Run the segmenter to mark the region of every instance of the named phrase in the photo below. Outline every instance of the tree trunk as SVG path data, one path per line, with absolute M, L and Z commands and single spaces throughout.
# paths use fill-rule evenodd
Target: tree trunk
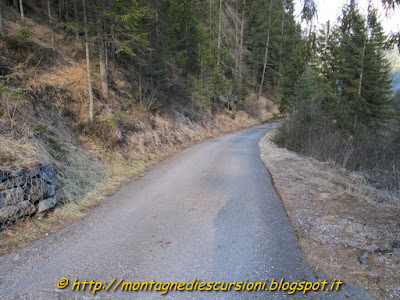
M 24 21 L 24 15 L 23 4 L 23 0 L 19 0 L 19 4 L 20 12 L 21 20 Z
M 186 57 L 188 54 L 188 25 L 187 20 L 186 18 L 185 31 L 185 49 Z M 185 85 L 187 82 L 188 73 L 189 65 L 189 59 L 186 59 L 185 74 Z
M 158 20 L 159 22 L 158 9 L 158 1 L 156 1 L 155 15 L 156 27 L 156 37 L 158 40 L 159 32 L 159 27 Z
M 139 91 L 139 100 L 142 105 L 142 85 L 141 80 L 142 82 L 141 73 L 141 65 L 139 62 L 139 87 L 138 85 Z
M 220 63 L 220 52 L 221 42 L 222 18 L 222 0 L 220 0 L 219 3 L 219 13 L 218 28 L 218 32 L 217 49 L 217 64 L 219 67 Z
M 361 71 L 359 79 L 358 98 L 359 97 L 361 96 L 362 85 L 364 69 L 364 61 L 366 46 L 366 39 L 364 42 L 362 55 L 361 60 Z
M 244 0 L 243 3 L 243 8 L 241 21 L 240 38 L 239 60 L 239 87 L 243 86 L 242 85 L 243 77 L 243 67 L 244 61 L 243 63 L 244 51 L 244 37 L 245 17 L 245 12 L 246 0 Z
M 235 20 L 234 24 L 235 28 L 235 34 L 234 39 L 235 37 L 235 43 L 234 54 L 235 65 L 234 70 L 234 78 L 237 83 L 239 82 L 239 77 L 240 53 L 240 29 L 238 25 L 238 22 Z M 236 16 L 239 16 L 237 5 L 235 7 L 235 12 Z M 237 44 L 239 47 L 236 46 Z
M 59 0 L 58 3 L 58 8 L 59 20 L 61 23 L 62 19 L 62 13 L 64 5 L 64 0 Z
M 102 89 L 103 97 L 107 98 L 109 94 L 108 83 L 108 75 L 106 63 L 106 53 L 105 40 L 104 31 L 104 27 L 103 25 L 101 29 L 100 44 L 99 54 L 100 66 L 100 74 Z
M 105 39 L 105 63 L 106 69 L 109 75 L 109 50 Z
M 78 21 L 78 13 L 77 4 L 77 0 L 75 0 L 73 1 L 74 11 L 74 18 L 75 24 L 77 27 Z M 76 38 L 79 42 L 79 30 L 76 30 L 75 32 Z
M 107 58 L 106 47 L 105 34 L 105 30 L 104 13 L 106 10 L 106 6 L 104 0 L 102 2 L 102 6 L 103 12 L 99 13 L 99 17 L 97 18 L 99 29 L 100 29 L 99 34 L 99 56 L 100 74 L 102 89 L 102 94 L 104 98 L 108 98 L 109 94 L 108 79 Z
M 84 25 L 85 41 L 86 58 L 87 72 L 87 81 L 89 93 L 89 118 L 91 122 L 93 119 L 93 94 L 91 78 L 90 56 L 89 49 L 88 32 L 88 28 L 86 10 L 86 0 L 82 0 L 83 10 Z
M 52 50 L 55 51 L 55 41 L 53 28 L 52 17 L 51 11 L 50 0 L 47 0 L 47 6 L 48 12 L 49 24 L 51 39 L 52 46 Z
M 284 40 L 282 39 L 280 44 L 279 57 L 279 61 L 277 65 L 277 70 L 276 74 L 280 73 L 280 72 L 282 69 L 282 64 L 283 48 Z M 281 34 L 282 38 L 284 35 L 285 21 L 285 13 L 282 14 L 281 30 Z M 277 80 L 278 82 L 279 85 L 281 81 L 280 79 L 281 79 L 280 75 L 277 76 L 279 76 Z M 274 90 L 275 88 L 275 82 L 274 84 Z
M 209 31 L 210 47 L 210 55 L 212 52 L 212 0 L 210 0 L 209 3 Z
M 16 8 L 18 11 L 18 0 L 13 0 L 13 4 L 14 8 Z
M 69 20 L 69 5 L 68 0 L 65 0 L 64 6 L 65 14 L 65 21 L 68 22 Z
M 270 35 L 270 27 L 272 15 L 272 0 L 270 2 L 270 7 L 268 25 L 268 29 L 266 46 L 265 53 L 264 63 L 262 77 L 258 97 L 262 96 L 261 95 L 264 83 L 266 68 L 266 67 L 268 60 L 268 54 Z
M 2 5 L 1 0 L 0 1 L 0 33 L 3 38 L 6 36 L 4 26 L 3 14 L 2 9 Z
M 111 44 L 111 59 L 114 66 L 116 65 L 116 54 L 115 56 L 116 49 L 114 39 Z
M 253 90 L 256 95 L 257 91 L 258 77 L 258 65 L 259 64 L 255 63 L 253 65 L 253 77 L 252 75 L 253 79 Z

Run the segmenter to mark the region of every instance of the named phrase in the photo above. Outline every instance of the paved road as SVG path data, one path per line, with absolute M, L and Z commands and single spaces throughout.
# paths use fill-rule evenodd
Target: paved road
M 303 261 L 302 254 L 286 213 L 260 158 L 257 145 L 260 138 L 275 125 L 265 125 L 208 141 L 188 149 L 153 168 L 141 179 L 127 184 L 104 204 L 93 210 L 89 216 L 6 258 L 0 259 L 0 298 L 54 299 L 91 298 L 90 292 L 71 292 L 70 287 L 61 291 L 56 288 L 57 281 L 62 277 L 102 281 L 110 282 L 114 277 L 123 278 L 127 281 L 191 281 L 196 278 L 206 281 L 262 281 L 268 278 L 284 278 L 289 281 L 316 280 L 308 264 Z M 166 296 L 160 296 L 158 292 L 146 293 L 100 291 L 96 298 L 166 299 L 258 299 L 285 298 L 287 293 L 223 292 L 171 292 Z

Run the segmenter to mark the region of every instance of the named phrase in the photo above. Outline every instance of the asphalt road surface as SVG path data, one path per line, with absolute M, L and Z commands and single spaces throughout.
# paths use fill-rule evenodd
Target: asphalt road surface
M 316 277 L 309 265 L 302 259 L 302 252 L 283 205 L 259 156 L 258 141 L 269 130 L 277 126 L 272 124 L 257 127 L 208 141 L 192 147 L 154 167 L 143 177 L 124 186 L 103 204 L 93 210 L 90 215 L 14 254 L 0 259 L 0 299 L 89 299 L 93 297 L 100 299 L 265 299 L 289 297 L 287 292 L 185 292 L 171 291 L 165 297 L 156 292 L 133 292 L 102 290 L 93 295 L 87 288 L 84 292 L 71 291 L 74 279 L 104 282 L 108 285 L 114 279 L 128 281 L 181 281 L 188 282 L 198 279 L 206 282 L 247 281 L 262 281 L 283 278 L 287 281 L 315 281 Z M 320 295 L 310 291 L 305 298 L 344 298 L 342 293 Z M 65 277 L 70 280 L 69 286 L 62 290 L 57 288 L 58 280 Z M 352 296 L 353 290 L 347 285 L 348 296 Z M 302 293 L 297 293 L 291 298 L 303 298 Z M 361 292 L 357 290 L 353 298 Z

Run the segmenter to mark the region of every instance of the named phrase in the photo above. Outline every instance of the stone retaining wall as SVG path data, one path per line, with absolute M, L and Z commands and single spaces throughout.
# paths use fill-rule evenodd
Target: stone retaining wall
M 13 171 L 0 171 L 0 230 L 5 228 L 18 219 L 48 210 L 56 205 L 60 200 L 59 181 L 52 165 L 50 164 L 41 164 L 31 171 L 24 169 Z

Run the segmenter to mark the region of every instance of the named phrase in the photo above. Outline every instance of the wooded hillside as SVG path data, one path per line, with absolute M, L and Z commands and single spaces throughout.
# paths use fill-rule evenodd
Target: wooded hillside
M 291 114 L 290 120 L 286 122 L 276 139 L 277 142 L 292 150 L 312 156 L 324 161 L 332 161 L 352 170 L 368 172 L 371 182 L 381 187 L 399 189 L 400 152 L 399 94 L 393 95 L 390 74 L 392 69 L 387 56 L 387 50 L 393 47 L 383 30 L 376 8 L 369 4 L 367 17 L 360 14 L 356 0 L 353 0 L 343 6 L 341 15 L 335 24 L 328 23 L 319 31 L 311 30 L 307 39 L 310 59 L 306 69 L 294 86 L 294 93 L 282 102 L 283 108 Z
M 374 180 L 390 187 L 398 187 L 399 149 L 398 96 L 392 97 L 389 64 L 385 53 L 393 45 L 385 35 L 375 8 L 370 6 L 367 16 L 361 15 L 354 0 L 344 4 L 342 15 L 335 24 L 316 25 L 317 6 L 313 0 L 302 1 L 303 30 L 295 17 L 294 0 L 164 0 L 160 1 L 102 0 L 9 0 L 1 2 L 0 21 L 1 43 L 0 71 L 2 75 L 0 111 L 3 141 L 13 141 L 15 147 L 4 152 L 3 167 L 16 167 L 24 148 L 33 165 L 44 158 L 37 158 L 37 152 L 57 161 L 65 155 L 61 125 L 49 123 L 45 116 L 59 114 L 62 125 L 73 129 L 68 135 L 90 144 L 96 149 L 117 150 L 126 159 L 135 158 L 156 140 L 172 144 L 162 132 L 157 138 L 131 145 L 139 140 L 135 135 L 161 128 L 177 128 L 176 123 L 210 125 L 221 114 L 234 121 L 241 109 L 261 121 L 265 121 L 265 111 L 272 111 L 274 100 L 289 119 L 276 141 L 288 148 L 325 160 L 332 160 L 354 170 L 374 170 Z M 382 4 L 393 10 L 399 1 L 386 1 Z
M 291 93 L 293 83 L 301 73 L 304 66 L 301 50 L 301 29 L 294 19 L 294 1 L 254 1 L 238 0 L 224 1 L 220 0 L 200 1 L 95 1 L 91 0 L 77 1 L 23 1 L 5 3 L 5 23 L 10 10 L 19 11 L 21 28 L 14 34 L 3 27 L 2 34 L 9 39 L 20 38 L 20 42 L 26 42 L 30 39 L 29 21 L 25 18 L 30 18 L 48 26 L 48 43 L 56 54 L 66 45 L 54 35 L 62 33 L 84 46 L 88 77 L 87 81 L 88 115 L 91 120 L 97 112 L 92 103 L 96 100 L 93 91 L 93 73 L 99 73 L 98 77 L 101 97 L 107 98 L 112 90 L 116 78 L 114 70 L 121 68 L 129 72 L 138 86 L 133 96 L 152 111 L 165 104 L 191 107 L 191 114 L 195 115 L 211 108 L 212 104 L 224 103 L 229 107 L 243 106 L 243 100 L 252 90 L 260 94 L 265 87 L 271 87 L 271 91 L 275 92 L 278 98 Z

